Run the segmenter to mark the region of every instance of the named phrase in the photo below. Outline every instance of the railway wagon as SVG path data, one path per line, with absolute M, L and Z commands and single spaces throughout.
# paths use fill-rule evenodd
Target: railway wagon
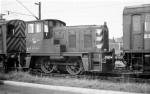
M 127 67 L 131 69 L 141 71 L 141 72 L 150 71 L 150 5 L 142 5 L 138 6 L 125 7 L 123 13 L 123 42 L 124 54 L 124 58 L 127 63 Z
M 84 71 L 93 71 L 104 72 L 108 72 L 112 70 L 114 66 L 114 62 L 113 58 L 114 54 L 114 51 L 109 51 L 108 40 L 108 29 L 106 24 L 104 25 L 92 25 L 72 26 L 64 26 L 67 25 L 63 22 L 59 20 L 50 19 L 48 20 L 33 21 L 27 22 L 27 26 L 29 28 L 26 30 L 27 40 L 27 53 L 29 53 L 27 58 L 27 62 L 30 68 L 34 69 L 36 68 L 40 68 L 43 72 L 48 73 L 50 73 L 56 70 L 62 71 L 66 71 L 71 74 L 74 75 L 82 73 Z
M 12 20 L 8 21 L 4 21 L 6 22 L 0 24 L 0 66 L 1 68 L 4 67 L 7 69 L 10 69 L 15 67 L 19 67 L 19 66 L 23 67 L 25 63 L 25 57 L 24 59 L 26 52 L 26 42 L 25 38 L 26 38 L 25 34 L 26 24 L 24 21 L 20 20 Z

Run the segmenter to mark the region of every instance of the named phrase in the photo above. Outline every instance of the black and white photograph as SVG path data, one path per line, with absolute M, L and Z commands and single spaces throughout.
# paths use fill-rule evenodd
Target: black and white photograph
M 0 0 L 0 94 L 150 94 L 150 1 L 146 0 Z

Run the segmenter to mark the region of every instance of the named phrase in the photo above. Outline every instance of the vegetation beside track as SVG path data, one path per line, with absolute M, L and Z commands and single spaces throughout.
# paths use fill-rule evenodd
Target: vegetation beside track
M 112 90 L 121 91 L 130 92 L 147 93 L 149 94 L 150 92 L 150 83 L 145 83 L 147 82 L 143 83 L 134 82 L 120 81 L 122 80 L 118 81 L 115 81 L 107 79 L 108 80 L 102 80 L 98 79 L 94 80 L 82 78 L 79 79 L 75 78 L 65 78 L 49 77 L 43 77 L 30 75 L 29 73 L 25 72 L 13 72 L 6 74 L 0 73 L 0 80 L 10 80 L 26 82 L 34 83 L 45 84 L 52 85 L 69 86 L 76 87 L 91 88 L 95 89 Z

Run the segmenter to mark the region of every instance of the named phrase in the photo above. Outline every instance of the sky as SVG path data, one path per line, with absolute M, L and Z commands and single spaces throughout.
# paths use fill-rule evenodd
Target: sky
M 125 6 L 129 6 L 143 4 L 150 4 L 150 1 L 148 0 L 0 0 L 0 13 L 7 14 L 3 17 L 8 20 L 15 19 L 19 19 L 27 21 L 32 20 L 36 20 L 32 15 L 38 16 L 38 6 L 33 3 L 38 2 L 40 1 L 42 4 L 42 9 L 41 7 L 42 13 L 42 19 L 58 19 L 63 21 L 66 22 L 67 26 L 82 25 L 103 25 L 105 21 L 106 22 L 109 29 L 109 38 L 115 38 L 122 37 L 123 35 L 122 22 L 122 18 L 123 10 Z M 26 8 L 26 9 L 21 5 L 22 3 Z M 10 11 L 9 16 L 7 11 Z M 25 15 L 20 15 L 20 14 L 24 14 Z

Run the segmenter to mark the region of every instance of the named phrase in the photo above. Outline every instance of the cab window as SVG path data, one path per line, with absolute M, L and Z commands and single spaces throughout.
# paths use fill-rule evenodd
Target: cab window
M 35 24 L 32 23 L 28 24 L 28 33 L 34 33 L 34 25 Z
M 10 25 L 7 25 L 8 30 L 7 31 L 7 35 L 9 36 L 13 36 L 15 32 L 15 30 L 13 29 L 15 29 L 14 25 L 8 24 Z
M 48 26 L 48 22 L 45 22 L 44 25 L 44 39 L 48 39 L 49 37 L 49 31 Z
M 42 24 L 40 23 L 36 23 L 35 26 L 35 33 L 39 33 L 42 32 Z

